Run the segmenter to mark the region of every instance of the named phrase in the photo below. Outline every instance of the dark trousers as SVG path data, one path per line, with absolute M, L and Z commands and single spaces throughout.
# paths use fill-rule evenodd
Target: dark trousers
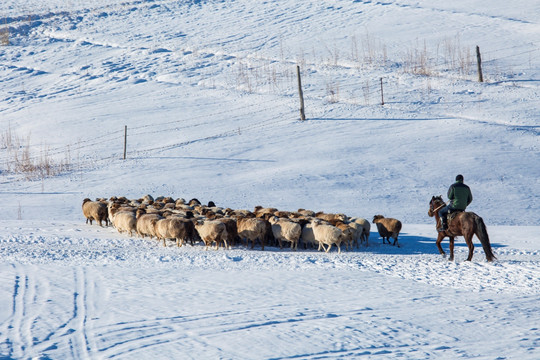
M 442 224 L 446 224 L 447 223 L 447 219 L 448 213 L 454 211 L 454 209 L 449 205 L 448 205 L 440 209 L 438 213 L 441 219 Z

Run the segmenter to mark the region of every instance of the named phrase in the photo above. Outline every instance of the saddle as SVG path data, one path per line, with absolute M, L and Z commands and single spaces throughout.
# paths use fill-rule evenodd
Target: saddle
M 465 210 L 451 210 L 448 215 L 447 218 L 447 223 L 449 224 L 457 215 L 458 214 L 464 211 Z

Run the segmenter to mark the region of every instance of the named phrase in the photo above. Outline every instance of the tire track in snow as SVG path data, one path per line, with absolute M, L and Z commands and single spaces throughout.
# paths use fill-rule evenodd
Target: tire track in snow
M 0 333 L 5 334 L 5 343 L 0 345 L 0 350 L 7 348 L 7 352 L 9 356 L 14 358 L 35 357 L 37 354 L 34 348 L 34 339 L 33 334 L 34 326 L 42 311 L 43 303 L 42 298 L 47 296 L 48 283 L 43 279 L 38 280 L 32 271 L 28 271 L 26 267 L 17 265 L 13 265 L 15 272 L 12 300 L 12 312 L 5 324 L 0 327 Z
M 59 326 L 35 347 L 42 353 L 54 349 L 64 345 L 69 347 L 72 357 L 76 359 L 85 359 L 92 358 L 97 347 L 91 329 L 92 327 L 89 320 L 94 312 L 94 302 L 97 301 L 95 290 L 96 286 L 94 281 L 88 274 L 86 268 L 77 267 L 73 272 L 74 283 L 73 300 L 73 305 L 71 317 L 65 322 Z
M 370 1 L 355 1 L 379 7 L 385 6 L 389 6 L 402 8 L 414 11 L 416 10 L 432 12 L 433 13 L 438 13 L 454 15 L 465 16 L 478 17 L 490 20 L 496 20 L 508 22 L 532 25 L 536 26 L 537 25 L 529 21 L 505 16 L 497 15 L 490 15 L 485 13 L 465 11 L 457 9 L 449 9 L 430 7 L 422 6 L 417 3 L 413 5 L 401 3 L 396 1 L 392 2 L 388 1 L 383 2 L 381 1 L 374 2 Z
M 410 322 L 394 318 L 399 312 L 392 315 L 392 309 L 376 310 L 365 308 L 343 311 L 326 311 L 327 302 L 310 304 L 314 308 L 299 312 L 296 304 L 282 305 L 271 307 L 255 307 L 251 310 L 210 313 L 184 317 L 175 317 L 118 324 L 119 328 L 105 334 L 107 338 L 124 338 L 105 349 L 100 355 L 110 358 L 132 356 L 149 348 L 173 343 L 186 342 L 207 349 L 214 348 L 222 357 L 242 357 L 232 349 L 228 350 L 222 346 L 218 348 L 212 340 L 226 336 L 234 337 L 238 334 L 255 333 L 262 331 L 263 336 L 267 333 L 291 333 L 303 336 L 301 327 L 307 323 L 320 322 L 317 328 L 327 328 L 330 335 L 337 327 L 342 328 L 344 320 L 351 325 L 346 328 L 356 340 L 352 344 L 345 344 L 343 349 L 292 355 L 278 358 L 315 358 L 325 355 L 345 357 L 352 355 L 400 354 L 412 348 L 421 348 L 425 335 L 438 336 L 440 344 L 450 344 L 456 342 L 458 338 L 439 332 L 433 335 L 433 331 Z M 391 349 L 386 345 L 381 345 L 381 336 L 391 339 L 394 344 L 397 340 L 403 344 Z M 440 309 L 440 303 L 436 302 L 430 306 L 432 312 L 437 313 Z M 362 332 L 355 328 L 355 324 L 364 324 Z M 277 313 L 277 317 L 268 315 Z M 334 302 L 333 306 L 340 305 Z M 437 350 L 448 350 L 442 348 Z

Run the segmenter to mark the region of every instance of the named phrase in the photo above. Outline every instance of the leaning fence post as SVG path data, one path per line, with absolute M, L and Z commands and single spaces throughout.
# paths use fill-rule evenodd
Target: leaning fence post
M 127 145 L 127 125 L 125 125 L 124 140 L 124 152 L 123 157 L 124 161 L 126 159 Z
M 481 65 L 481 57 L 480 53 L 479 46 L 476 46 L 477 61 L 478 75 L 478 80 L 479 82 L 483 82 L 483 77 Z
M 297 65 L 297 73 L 298 83 L 298 87 L 300 102 L 300 117 L 303 122 L 306 118 L 305 119 L 304 104 L 303 93 L 301 84 L 300 69 L 299 65 Z

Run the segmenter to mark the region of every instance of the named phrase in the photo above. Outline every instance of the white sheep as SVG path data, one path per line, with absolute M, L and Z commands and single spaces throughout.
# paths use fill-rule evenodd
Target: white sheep
M 265 243 L 266 225 L 266 221 L 262 219 L 258 218 L 246 218 L 238 217 L 237 220 L 237 229 L 240 239 L 244 240 L 245 247 L 249 243 L 247 242 L 252 241 L 251 249 L 253 249 L 256 241 L 259 240 L 261 243 L 262 250 L 264 250 Z
M 297 250 L 298 242 L 300 237 L 302 233 L 302 229 L 300 224 L 284 218 L 280 218 L 276 216 L 272 216 L 269 220 L 272 230 L 274 236 L 278 241 L 281 249 L 282 247 L 282 241 L 287 241 L 291 243 L 291 249 Z
M 139 209 L 136 216 L 137 218 L 137 222 L 136 229 L 139 236 L 144 237 L 148 236 L 152 239 L 156 235 L 155 230 L 155 223 L 164 217 L 156 213 L 147 214 L 143 209 Z
M 360 243 L 361 243 L 365 242 L 367 247 L 369 245 L 368 242 L 371 229 L 371 225 L 368 220 L 361 218 L 353 218 L 349 220 L 362 226 L 362 232 L 360 238 Z
M 336 244 L 338 248 L 338 253 L 340 253 L 340 245 L 343 240 L 344 236 L 342 230 L 332 225 L 323 223 L 318 219 L 312 221 L 313 232 L 316 240 L 319 244 L 319 251 L 321 247 L 326 251 L 324 252 L 329 252 L 333 244 Z M 328 245 L 327 250 L 323 245 Z
M 154 225 L 156 237 L 161 240 L 163 240 L 163 245 L 166 246 L 166 239 L 175 239 L 178 247 L 182 247 L 185 240 L 193 238 L 193 233 L 194 225 L 190 220 L 172 216 L 168 218 L 158 220 Z
M 135 213 L 130 211 L 119 211 L 114 214 L 111 222 L 116 229 L 121 233 L 124 232 L 128 232 L 130 236 L 133 236 L 133 232 L 137 233 L 137 221 Z
M 216 243 L 216 250 L 221 246 L 222 242 L 227 250 L 228 247 L 227 240 L 227 234 L 226 225 L 222 222 L 214 220 L 209 221 L 199 221 L 194 225 L 199 235 L 205 244 L 205 251 L 212 243 Z
M 308 223 L 302 227 L 301 239 L 306 249 L 309 245 L 313 249 L 316 245 L 318 248 L 319 244 L 318 242 L 315 238 L 313 230 L 313 225 L 310 223 Z

